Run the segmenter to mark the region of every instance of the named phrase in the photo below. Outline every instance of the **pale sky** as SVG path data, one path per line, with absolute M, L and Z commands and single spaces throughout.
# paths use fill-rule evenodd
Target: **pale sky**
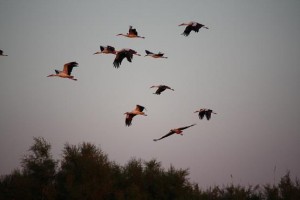
M 202 187 L 225 184 L 233 182 L 242 185 L 273 183 L 274 177 L 273 170 L 276 165 L 276 182 L 290 169 L 292 177 L 300 177 L 300 33 L 300 1 L 258 0 L 251 1 L 221 0 L 148 1 L 144 0 L 112 1 L 79 1 L 0 0 L 0 47 L 8 57 L 0 57 L 0 174 L 6 174 L 20 166 L 20 159 L 33 143 L 33 137 L 44 137 L 52 146 L 52 152 L 55 159 L 61 159 L 62 151 L 65 143 L 77 145 L 83 142 L 91 142 L 108 154 L 109 159 L 123 165 L 132 158 L 141 158 L 146 161 L 155 158 L 167 169 L 171 164 L 176 168 L 190 169 L 190 181 L 198 183 Z M 113 45 L 116 49 L 131 48 L 143 55 L 134 57 L 132 63 L 124 61 L 119 69 L 113 68 L 114 55 L 92 55 L 99 50 L 100 45 Z M 56 69 L 61 70 L 64 63 L 75 61 L 80 65 L 71 72 L 79 81 L 57 78 L 46 78 Z M 124 112 L 132 110 L 136 104 L 145 105 L 147 116 L 135 116 L 131 127 L 126 127 Z M 199 33 L 192 32 L 187 38 L 180 34 L 185 30 L 178 24 L 194 21 L 207 25 L 209 29 L 200 29 Z M 157 142 L 152 140 L 167 133 L 170 129 L 189 125 L 194 123 L 198 124 L 184 131 L 184 136 L 174 135 Z M 217 112 L 210 121 L 200 120 L 194 112 L 201 108 L 210 108 Z M 132 39 L 115 36 L 119 33 L 127 33 L 130 24 L 146 39 Z M 167 91 L 158 96 L 150 86 L 164 83 L 176 91 Z M 146 49 L 155 52 L 164 52 L 168 59 L 156 59 L 144 57 Z

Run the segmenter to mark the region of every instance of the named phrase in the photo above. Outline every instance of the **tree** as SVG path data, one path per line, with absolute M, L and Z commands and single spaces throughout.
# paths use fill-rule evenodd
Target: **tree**
M 112 193 L 112 189 L 113 181 L 111 178 L 111 164 L 108 160 L 107 155 L 93 145 L 88 143 L 84 143 L 77 146 L 66 144 L 64 148 L 63 155 L 63 159 L 61 162 L 61 168 L 57 178 L 57 189 L 59 193 L 59 199 L 91 199 L 89 200 L 98 199 L 104 199 Z
M 38 137 L 39 138 L 34 137 L 34 143 L 29 149 L 29 154 L 24 156 L 22 160 L 23 174 L 24 178 L 28 179 L 27 188 L 30 192 L 31 199 L 55 199 L 54 185 L 55 175 L 56 175 L 57 161 L 54 161 L 50 152 L 51 146 L 44 138 Z

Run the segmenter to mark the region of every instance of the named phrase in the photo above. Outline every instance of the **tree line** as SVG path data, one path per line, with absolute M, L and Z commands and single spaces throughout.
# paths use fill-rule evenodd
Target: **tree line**
M 149 161 L 144 161 L 140 159 L 132 158 L 123 166 L 109 160 L 107 154 L 93 144 L 87 143 L 76 145 L 65 144 L 62 154 L 62 160 L 54 160 L 51 153 L 51 145 L 43 138 L 34 138 L 34 142 L 29 151 L 21 160 L 21 168 L 13 171 L 9 174 L 0 176 L 0 200 L 50 200 L 54 199 L 61 200 L 130 200 L 217 200 L 222 199 L 242 200 L 246 199 L 253 200 L 265 199 L 268 200 L 300 200 L 300 184 L 297 178 L 293 182 L 288 171 L 281 179 L 277 185 L 272 184 L 249 186 L 248 187 L 231 184 L 223 187 L 217 186 L 210 187 L 207 189 L 200 189 L 196 183 L 191 183 L 188 178 L 189 173 L 188 169 L 177 169 L 171 165 L 168 169 L 164 169 L 159 161 L 153 159 Z

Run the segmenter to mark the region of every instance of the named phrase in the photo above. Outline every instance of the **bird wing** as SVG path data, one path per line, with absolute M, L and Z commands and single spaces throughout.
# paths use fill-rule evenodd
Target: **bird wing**
M 204 115 L 205 115 L 205 111 L 201 110 L 200 110 L 198 115 L 199 117 L 199 119 L 203 119 Z
M 165 89 L 171 89 L 169 90 L 173 89 L 168 86 L 164 85 Z
M 131 114 L 127 114 L 126 116 L 125 123 L 126 126 L 130 126 L 132 124 L 132 120 L 135 115 Z
M 127 57 L 128 62 L 132 62 L 133 54 L 136 53 L 135 51 L 131 50 L 127 51 L 125 53 L 126 59 Z
M 205 112 L 205 117 L 206 115 L 207 120 L 210 120 L 211 116 L 211 112 L 213 112 L 209 110 Z
M 147 50 L 145 50 L 146 54 L 153 54 L 153 53 Z
M 69 62 L 71 63 L 67 63 L 64 65 L 63 72 L 69 75 L 71 74 L 73 67 L 77 67 L 78 63 L 74 62 Z
M 198 32 L 200 28 L 204 26 L 204 25 L 198 23 L 194 23 L 192 26 L 192 30 L 196 32 Z
M 166 90 L 166 88 L 162 86 L 159 86 L 155 93 L 159 95 L 160 94 L 162 94 L 160 93 Z
M 130 27 L 129 32 L 130 35 L 136 35 L 137 37 L 138 34 L 135 28 L 134 30 L 131 25 Z
M 140 105 L 136 105 L 135 111 L 136 110 L 141 112 L 146 108 Z
M 122 50 L 123 51 L 118 52 L 114 60 L 113 64 L 115 68 L 119 68 L 120 64 L 121 66 L 122 61 L 126 56 L 126 51 Z
M 188 25 L 185 29 L 183 33 L 181 33 L 185 36 L 188 36 L 192 30 L 192 26 L 190 25 Z
M 167 137 L 173 135 L 175 132 L 171 130 L 170 132 L 160 138 L 156 139 L 153 140 L 156 141 L 157 141 Z
M 110 52 L 114 52 L 115 50 L 115 48 L 111 46 L 107 46 L 107 48 Z
M 192 124 L 192 125 L 179 128 L 178 127 L 179 130 L 183 130 L 193 126 L 197 124 Z

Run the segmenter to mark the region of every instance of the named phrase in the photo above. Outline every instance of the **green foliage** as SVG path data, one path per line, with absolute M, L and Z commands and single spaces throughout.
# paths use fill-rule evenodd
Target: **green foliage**
M 291 180 L 289 171 L 281 180 L 278 185 L 251 186 L 245 187 L 231 184 L 222 188 L 218 186 L 211 187 L 206 190 L 201 190 L 197 184 L 191 183 L 188 178 L 189 173 L 188 169 L 177 169 L 171 165 L 168 169 L 164 169 L 159 161 L 154 159 L 147 161 L 131 158 L 123 167 L 109 160 L 107 155 L 99 148 L 89 143 L 83 143 L 76 146 L 67 144 L 64 147 L 61 162 L 54 161 L 50 152 L 52 146 L 42 138 L 34 138 L 34 143 L 29 149 L 29 153 L 22 158 L 22 170 L 14 170 L 11 174 L 0 177 L 0 200 L 13 199 L 30 199 L 49 200 L 53 199 L 74 200 L 80 199 L 91 200 L 97 199 L 120 200 L 201 200 L 291 200 L 300 199 L 300 185 L 298 180 Z M 58 162 L 60 166 L 58 169 Z

